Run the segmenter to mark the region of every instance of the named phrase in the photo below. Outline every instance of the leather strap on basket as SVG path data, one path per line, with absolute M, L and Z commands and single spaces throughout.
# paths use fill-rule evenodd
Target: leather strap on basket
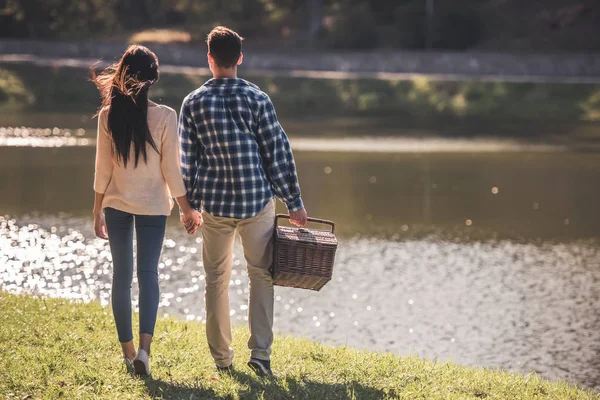
M 307 221 L 311 222 L 329 225 L 331 228 L 331 233 L 334 233 L 335 228 L 335 224 L 332 221 L 321 219 L 316 218 L 308 217 Z M 278 226 L 278 222 L 280 218 L 288 219 L 289 221 L 290 217 L 290 216 L 286 214 L 277 214 L 275 220 L 275 224 L 276 228 Z

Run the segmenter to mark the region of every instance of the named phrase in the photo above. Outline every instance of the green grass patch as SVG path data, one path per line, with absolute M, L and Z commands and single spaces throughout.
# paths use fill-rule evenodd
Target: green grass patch
M 231 375 L 215 373 L 205 338 L 204 324 L 194 322 L 185 322 L 169 318 L 158 319 L 152 357 L 153 377 L 143 379 L 128 374 L 121 362 L 121 356 L 110 308 L 102 308 L 98 303 L 82 304 L 60 299 L 37 298 L 0 292 L 0 399 L 51 398 L 81 399 L 98 398 L 130 399 L 145 398 L 186 399 L 220 398 L 237 399 L 381 399 L 390 398 L 415 399 L 600 399 L 598 395 L 563 382 L 551 383 L 532 374 L 526 376 L 504 372 L 458 366 L 452 363 L 433 362 L 417 358 L 355 350 L 347 347 L 332 347 L 290 337 L 277 337 L 273 349 L 273 367 L 278 377 L 274 379 L 257 378 L 245 364 L 249 356 L 246 344 L 248 333 L 245 327 L 234 328 L 235 370 Z

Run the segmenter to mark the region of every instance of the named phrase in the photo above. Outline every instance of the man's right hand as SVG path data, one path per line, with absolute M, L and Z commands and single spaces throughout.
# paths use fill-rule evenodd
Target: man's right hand
M 289 212 L 290 220 L 291 223 L 295 225 L 300 227 L 304 227 L 307 223 L 308 216 L 306 211 L 305 208 L 301 208 L 303 209 L 293 212 Z

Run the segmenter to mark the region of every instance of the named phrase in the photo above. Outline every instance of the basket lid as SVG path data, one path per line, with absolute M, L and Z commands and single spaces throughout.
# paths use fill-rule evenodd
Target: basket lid
M 311 243 L 325 245 L 332 245 L 337 246 L 338 243 L 335 234 L 329 231 L 315 229 L 299 228 L 283 226 L 277 226 L 277 238 L 286 240 L 297 241 L 305 243 Z

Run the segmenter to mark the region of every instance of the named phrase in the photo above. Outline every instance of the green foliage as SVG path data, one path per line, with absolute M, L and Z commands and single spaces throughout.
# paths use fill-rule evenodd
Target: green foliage
M 160 28 L 186 32 L 196 41 L 202 41 L 215 24 L 227 24 L 252 40 L 253 45 L 267 48 L 296 47 L 315 47 L 341 49 L 399 48 L 408 49 L 424 49 L 426 45 L 427 18 L 424 0 L 310 0 L 304 1 L 282 0 L 126 0 L 4 0 L 0 6 L 0 37 L 77 39 L 95 38 L 124 40 L 134 33 Z M 433 47 L 437 49 L 462 50 L 472 48 L 499 50 L 536 50 L 597 51 L 600 47 L 600 15 L 590 1 L 564 2 L 535 2 L 525 7 L 517 0 L 436 1 L 431 22 Z
M 580 107 L 584 112 L 584 119 L 592 121 L 600 121 L 600 89 L 599 89 L 592 92 L 589 97 L 580 103 Z
M 204 29 L 217 23 L 226 23 L 251 33 L 264 27 L 260 23 L 264 13 L 264 3 L 259 0 L 236 0 L 228 1 L 226 7 L 222 1 L 212 0 L 199 2 L 188 0 L 121 0 L 9 0 L 2 13 L 7 29 L 0 29 L 0 35 L 7 36 L 48 38 L 53 37 L 65 37 L 80 38 L 96 33 L 107 33 L 112 35 L 116 32 L 181 24 L 193 24 Z
M 173 27 L 189 31 L 195 41 L 203 41 L 208 31 L 216 24 L 229 25 L 246 36 L 268 38 L 267 45 L 286 32 L 294 34 L 300 39 L 309 26 L 308 2 L 261 0 L 231 0 L 225 3 L 219 0 L 192 1 L 186 0 L 7 0 L 7 6 L 0 10 L 0 36 L 47 38 L 58 38 L 113 37 L 130 32 L 165 27 Z M 424 38 L 425 18 L 423 2 L 412 0 L 401 1 L 390 7 L 389 1 L 377 0 L 345 0 L 341 1 L 321 0 L 322 21 L 330 20 L 316 46 L 344 49 L 369 49 L 379 47 L 423 48 L 425 44 Z M 435 44 L 442 48 L 465 49 L 476 42 L 479 32 L 474 27 L 473 18 L 455 12 L 439 14 L 436 19 L 437 34 Z
M 23 82 L 18 75 L 6 69 L 0 68 L 0 109 L 22 109 L 33 103 L 34 99 L 28 92 Z
M 435 15 L 433 25 L 434 27 L 433 48 L 439 49 L 456 50 L 464 50 L 476 45 L 481 36 L 480 20 L 478 15 L 469 11 L 465 11 L 459 12 L 455 10 L 448 11 L 442 10 Z
M 326 42 L 329 47 L 344 49 L 370 49 L 378 47 L 377 26 L 377 22 L 374 15 L 367 4 L 360 3 L 355 5 L 350 2 L 345 2 L 340 9 L 334 20 L 333 26 L 328 31 L 326 35 Z
M 432 21 L 432 47 L 436 49 L 449 50 L 464 50 L 477 45 L 482 36 L 479 15 L 471 10 L 444 9 L 440 7 L 436 9 Z M 385 47 L 411 49 L 422 49 L 426 47 L 427 16 L 422 2 L 416 4 L 410 3 L 406 6 L 398 7 L 390 13 L 393 17 L 392 23 L 379 28 L 380 40 L 380 47 Z
M 422 7 L 408 9 L 398 8 L 394 13 L 396 23 L 380 31 L 385 37 L 381 42 L 383 47 L 411 49 L 423 49 L 426 45 L 425 31 L 426 27 L 425 15 L 425 11 Z
M 61 36 L 75 36 L 95 32 L 108 32 L 119 27 L 114 10 L 118 0 L 47 0 L 43 1 L 33 0 L 8 0 L 3 13 L 7 29 L 0 28 L 0 34 L 4 36 L 38 37 L 43 38 Z
M 245 365 L 249 352 L 246 345 L 248 333 L 245 327 L 234 328 L 233 345 L 237 355 L 233 374 L 217 374 L 213 367 L 205 337 L 204 325 L 196 322 L 185 322 L 172 319 L 159 319 L 156 327 L 151 361 L 153 370 L 152 378 L 141 379 L 127 374 L 121 360 L 120 350 L 110 310 L 96 303 L 82 304 L 60 299 L 44 299 L 0 293 L 0 398 L 12 399 L 37 398 L 93 399 L 100 398 L 130 399 L 149 398 L 182 399 L 222 398 L 233 399 L 448 399 L 480 398 L 495 399 L 548 399 L 599 400 L 598 395 L 561 382 L 551 383 L 532 374 L 525 376 L 498 371 L 463 367 L 452 364 L 351 349 L 346 347 L 331 347 L 301 339 L 277 336 L 273 349 L 273 366 L 278 379 L 258 379 Z
M 280 116 L 286 122 L 303 121 L 294 128 L 295 133 L 308 131 L 311 119 L 360 118 L 365 119 L 375 117 L 383 121 L 393 120 L 394 132 L 400 132 L 404 129 L 431 129 L 441 132 L 452 126 L 471 124 L 477 133 L 520 136 L 529 132 L 566 133 L 583 124 L 592 126 L 600 117 L 600 85 L 580 85 L 529 83 L 432 81 L 425 78 L 399 81 L 368 79 L 347 80 L 298 78 L 267 76 L 254 77 L 245 75 L 242 69 L 241 76 L 255 83 L 270 95 Z M 87 70 L 68 68 L 45 68 L 28 65 L 0 65 L 0 110 L 21 110 L 27 112 L 72 113 L 81 115 L 76 125 L 60 127 L 78 128 L 92 117 L 99 104 L 99 96 L 93 84 L 88 81 Z M 162 73 L 159 81 L 150 92 L 152 99 L 179 110 L 183 98 L 206 81 L 209 76 Z M 369 133 L 369 126 L 359 128 L 347 128 Z M 464 134 L 464 128 L 454 134 Z

